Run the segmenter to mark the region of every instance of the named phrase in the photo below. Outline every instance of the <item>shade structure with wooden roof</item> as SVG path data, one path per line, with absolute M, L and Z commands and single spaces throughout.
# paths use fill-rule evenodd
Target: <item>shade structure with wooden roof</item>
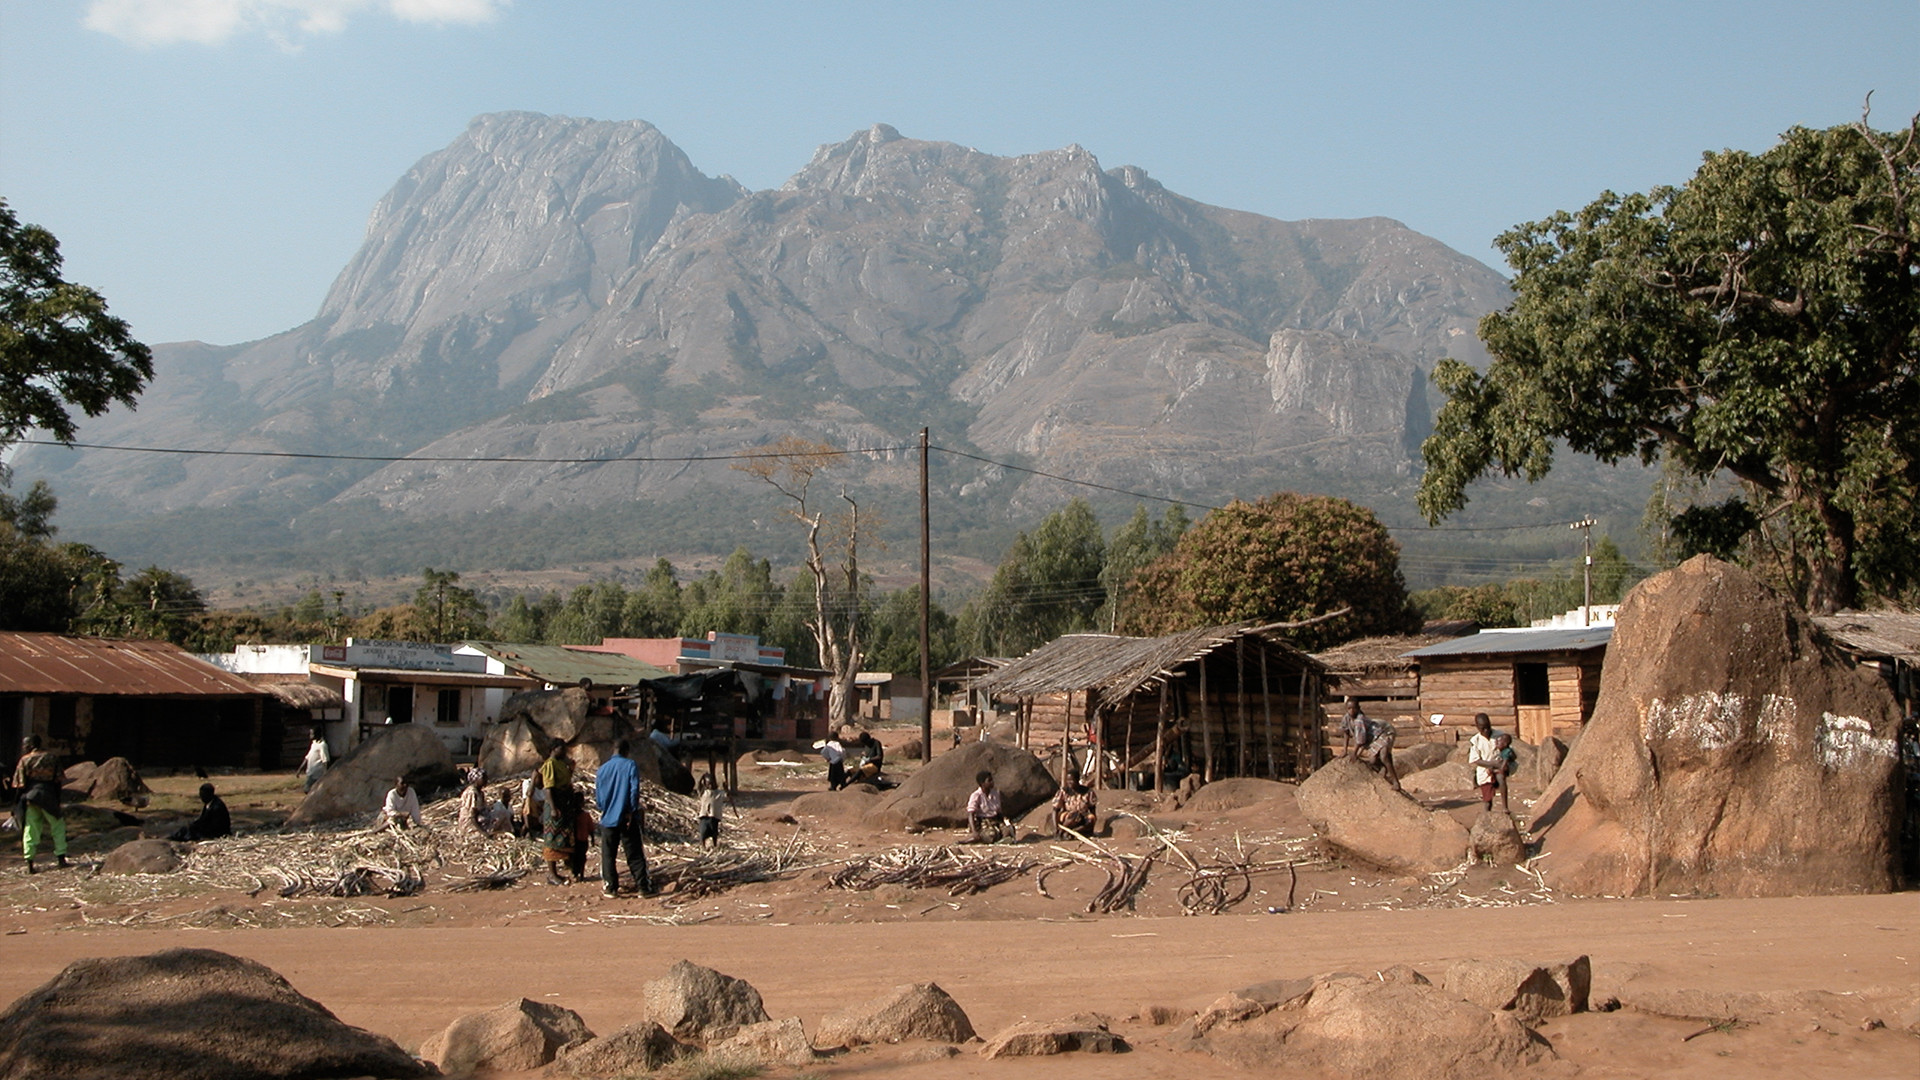
M 1279 636 L 1276 625 L 1246 622 L 1198 628 L 1151 639 L 1102 634 L 1066 634 L 974 681 L 975 689 L 1017 707 L 1017 737 L 1028 748 L 1054 751 L 1069 760 L 1076 739 L 1107 752 L 1090 756 L 1092 778 L 1128 777 L 1151 768 L 1156 788 L 1190 771 L 1211 780 L 1226 775 L 1285 777 L 1299 776 L 1317 764 L 1316 707 L 1322 666 Z

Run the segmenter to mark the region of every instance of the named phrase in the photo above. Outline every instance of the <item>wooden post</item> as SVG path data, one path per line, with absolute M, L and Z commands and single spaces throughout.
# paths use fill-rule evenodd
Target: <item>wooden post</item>
M 1160 688 L 1160 694 L 1156 722 L 1154 757 L 1154 789 L 1156 793 L 1165 792 L 1164 765 L 1164 750 L 1166 735 L 1169 691 L 1169 682 L 1163 679 Z
M 1135 705 L 1131 695 L 1128 700 L 1128 708 L 1123 749 L 1119 756 L 1122 771 L 1121 784 L 1122 790 L 1132 791 L 1131 771 L 1132 757 L 1131 750 L 1134 733 L 1134 721 Z
M 1267 761 L 1267 778 L 1278 779 L 1273 736 L 1273 719 L 1271 707 L 1271 692 L 1268 667 L 1268 650 L 1263 640 L 1260 649 L 1260 675 L 1265 737 L 1264 741 Z
M 1094 778 L 1093 787 L 1097 790 L 1104 787 L 1105 773 L 1105 754 L 1107 742 L 1107 735 L 1104 712 L 1096 709 L 1091 710 L 1092 737 L 1089 742 L 1089 752 L 1092 759 Z M 1089 703 L 1091 703 L 1091 692 L 1089 692 Z
M 1237 718 L 1237 776 L 1248 776 L 1249 728 L 1245 681 L 1245 635 L 1241 634 L 1236 640 L 1236 682 L 1238 703 Z
M 1207 706 L 1206 655 L 1199 658 L 1199 716 L 1202 729 L 1203 750 L 1205 758 L 1205 765 L 1202 774 L 1203 783 L 1212 783 L 1214 778 L 1213 744 Z

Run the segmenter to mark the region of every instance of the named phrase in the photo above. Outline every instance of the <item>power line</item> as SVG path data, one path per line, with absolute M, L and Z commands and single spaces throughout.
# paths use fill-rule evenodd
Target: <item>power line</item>
M 1136 498 L 1214 511 L 1222 508 L 1194 501 L 1137 492 L 1114 486 L 1074 478 L 1054 473 L 999 461 L 967 452 L 931 444 L 930 449 L 1011 470 L 1056 480 L 1067 483 L 1111 492 Z
M 368 455 L 252 450 L 175 448 L 61 442 L 57 440 L 20 439 L 19 444 L 79 449 L 202 456 L 252 457 L 397 463 L 523 463 L 546 464 L 665 463 L 754 460 L 792 456 L 788 452 L 776 451 L 705 455 L 667 456 L 554 457 Z M 917 446 L 903 445 L 852 449 L 831 449 L 807 452 L 806 456 L 847 456 L 915 450 Z

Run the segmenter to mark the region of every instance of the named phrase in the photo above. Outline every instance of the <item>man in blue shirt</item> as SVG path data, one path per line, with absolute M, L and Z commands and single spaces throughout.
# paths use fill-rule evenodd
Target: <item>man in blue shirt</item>
M 640 798 L 639 770 L 630 755 L 630 742 L 622 738 L 615 746 L 615 755 L 602 765 L 596 774 L 596 798 L 600 812 L 599 831 L 601 873 L 604 895 L 613 896 L 618 892 L 619 878 L 616 862 L 616 847 L 624 846 L 628 871 L 642 895 L 653 894 L 643 848 L 644 808 Z

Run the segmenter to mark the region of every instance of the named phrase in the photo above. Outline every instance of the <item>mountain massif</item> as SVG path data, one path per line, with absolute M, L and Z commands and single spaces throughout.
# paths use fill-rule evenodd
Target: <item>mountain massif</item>
M 29 449 L 18 462 L 22 475 L 50 477 L 74 522 L 140 524 L 140 534 L 204 534 L 204 514 L 258 511 L 250 528 L 340 539 L 337 522 L 445 523 L 621 507 L 712 507 L 713 492 L 747 492 L 750 479 L 701 462 L 599 460 L 723 455 L 796 433 L 844 447 L 902 447 L 925 425 L 936 443 L 1037 470 L 1205 502 L 1293 487 L 1410 506 L 1419 443 L 1432 423 L 1426 373 L 1445 354 L 1480 363 L 1475 322 L 1508 301 L 1504 279 L 1487 267 L 1389 219 L 1284 221 L 1203 204 L 1169 191 L 1137 167 L 1105 168 L 1082 147 L 1006 158 L 877 126 L 822 149 L 779 190 L 757 191 L 705 174 L 652 125 L 508 113 L 480 116 L 451 145 L 419 161 L 374 208 L 364 242 L 310 323 L 245 346 L 158 346 L 158 377 L 137 408 L 88 423 L 82 438 L 102 443 L 452 459 L 426 462 L 156 456 Z M 937 496 L 967 521 L 1023 524 L 1071 489 L 965 457 L 936 461 Z M 879 487 L 909 483 L 907 455 L 894 453 L 860 466 Z M 467 462 L 473 457 L 593 459 L 587 463 Z

